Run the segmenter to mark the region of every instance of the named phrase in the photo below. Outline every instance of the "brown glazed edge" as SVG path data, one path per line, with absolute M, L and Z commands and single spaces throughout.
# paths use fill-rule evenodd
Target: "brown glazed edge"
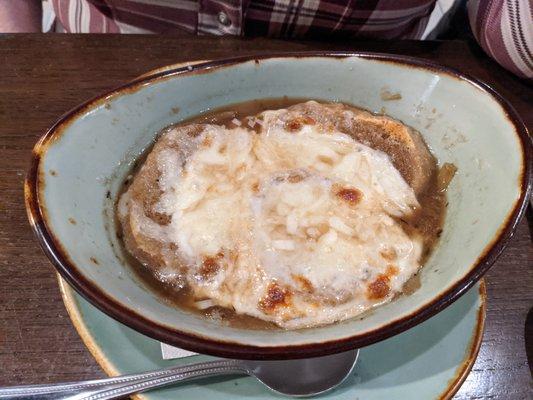
M 482 342 L 485 324 L 487 301 L 487 296 L 485 280 L 481 278 L 479 288 L 479 295 L 481 298 L 481 303 L 477 313 L 477 322 L 475 328 L 475 333 L 471 339 L 469 349 L 459 369 L 454 377 L 449 382 L 448 388 L 441 396 L 438 400 L 451 400 L 458 391 L 468 376 L 473 367 L 478 355 Z
M 107 358 L 106 354 L 89 331 L 80 312 L 78 304 L 73 294 L 73 290 L 58 272 L 57 274 L 58 282 L 62 299 L 70 319 L 82 341 L 96 361 L 108 376 L 114 377 L 120 374 L 115 365 Z M 453 378 L 449 380 L 447 387 L 444 392 L 440 395 L 439 400 L 450 400 L 457 393 L 469 374 L 474 364 L 479 352 L 481 346 L 485 323 L 487 298 L 485 281 L 481 278 L 479 288 L 480 304 L 477 313 L 476 322 L 474 335 L 471 338 L 469 347 L 462 362 Z M 147 398 L 142 393 L 130 396 L 135 400 L 143 400 Z
M 366 346 L 397 334 L 418 324 L 445 308 L 468 290 L 489 268 L 497 259 L 514 233 L 520 219 L 524 214 L 531 189 L 530 177 L 532 165 L 531 142 L 526 128 L 511 105 L 488 85 L 454 69 L 413 57 L 363 52 L 305 52 L 242 57 L 212 61 L 191 66 L 172 69 L 132 81 L 112 91 L 89 100 L 62 116 L 41 138 L 34 148 L 30 167 L 25 183 L 25 202 L 30 223 L 45 253 L 62 276 L 83 296 L 95 306 L 118 321 L 148 336 L 169 344 L 200 353 L 224 357 L 248 359 L 288 359 L 316 357 Z M 40 200 L 40 176 L 39 166 L 41 157 L 53 141 L 60 137 L 66 127 L 79 115 L 93 107 L 106 102 L 109 98 L 136 91 L 148 83 L 165 79 L 176 75 L 206 73 L 213 70 L 251 61 L 258 63 L 262 60 L 274 58 L 304 58 L 309 57 L 343 58 L 355 57 L 398 64 L 404 67 L 418 68 L 444 74 L 469 83 L 493 97 L 505 111 L 517 134 L 522 150 L 522 175 L 520 181 L 520 195 L 495 236 L 475 262 L 468 273 L 444 292 L 412 313 L 373 330 L 354 336 L 325 342 L 285 346 L 257 346 L 217 340 L 176 330 L 170 327 L 154 323 L 110 297 L 80 273 L 48 226 L 45 205 Z

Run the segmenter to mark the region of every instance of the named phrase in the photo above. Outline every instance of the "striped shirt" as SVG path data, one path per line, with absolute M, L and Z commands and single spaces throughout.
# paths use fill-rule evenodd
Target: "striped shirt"
M 420 38 L 436 0 L 380 0 L 376 1 L 360 0 L 52 0 L 56 13 L 67 32 L 143 32 L 164 33 L 179 29 L 184 29 L 197 34 L 265 36 L 291 38 L 316 36 L 321 37 L 334 35 L 382 38 Z
M 486 53 L 516 75 L 533 80 L 533 0 L 506 0 L 502 1 L 470 0 L 468 6 L 470 24 L 475 37 Z
M 438 11 L 437 0 L 121 0 L 50 0 L 60 24 L 66 32 L 119 33 L 167 33 L 182 29 L 197 34 L 252 36 L 265 36 L 281 38 L 344 38 L 419 39 L 425 38 L 425 31 L 431 15 Z M 469 0 L 468 7 L 470 22 L 475 37 L 486 52 L 503 66 L 519 76 L 533 78 L 533 33 L 532 0 Z M 446 0 L 450 4 L 454 0 Z

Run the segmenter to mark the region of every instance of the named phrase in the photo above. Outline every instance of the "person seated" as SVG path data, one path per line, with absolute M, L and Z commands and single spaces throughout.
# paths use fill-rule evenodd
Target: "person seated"
M 73 33 L 160 33 L 187 32 L 200 35 L 262 36 L 287 39 L 318 39 L 322 40 L 343 38 L 392 39 L 433 39 L 444 29 L 453 14 L 466 7 L 472 33 L 485 52 L 505 68 L 521 78 L 533 79 L 533 17 L 531 0 L 470 0 L 466 2 L 461 0 L 375 0 L 369 1 L 343 0 L 103 0 L 0 0 L 0 32 L 40 32 L 42 26 L 43 6 L 49 21 L 55 15 L 54 31 Z

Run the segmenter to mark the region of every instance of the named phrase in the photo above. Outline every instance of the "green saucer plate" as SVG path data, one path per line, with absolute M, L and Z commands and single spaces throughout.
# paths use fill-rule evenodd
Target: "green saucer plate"
M 316 397 L 320 399 L 373 400 L 408 399 L 413 400 L 450 399 L 457 391 L 469 373 L 476 358 L 482 338 L 485 315 L 485 285 L 482 280 L 452 305 L 428 320 L 405 332 L 389 339 L 361 349 L 359 359 L 352 375 L 339 387 L 330 393 Z M 181 364 L 205 361 L 213 358 L 201 355 L 174 360 L 162 360 L 160 343 L 133 330 L 107 316 L 78 295 L 66 282 L 59 278 L 61 293 L 70 318 L 86 346 L 106 373 L 111 376 L 140 372 Z M 136 399 L 151 400 L 182 399 L 223 400 L 285 398 L 270 391 L 255 379 L 248 377 L 218 377 L 185 383 L 135 396 Z

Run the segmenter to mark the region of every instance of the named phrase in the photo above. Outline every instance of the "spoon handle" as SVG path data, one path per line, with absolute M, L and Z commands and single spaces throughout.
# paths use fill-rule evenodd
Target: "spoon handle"
M 219 360 L 182 366 L 172 367 L 155 371 L 96 380 L 43 385 L 31 385 L 0 388 L 0 399 L 28 399 L 51 400 L 61 399 L 78 400 L 104 400 L 121 398 L 128 395 L 171 384 L 203 377 L 234 374 L 247 374 L 246 369 L 238 360 Z

